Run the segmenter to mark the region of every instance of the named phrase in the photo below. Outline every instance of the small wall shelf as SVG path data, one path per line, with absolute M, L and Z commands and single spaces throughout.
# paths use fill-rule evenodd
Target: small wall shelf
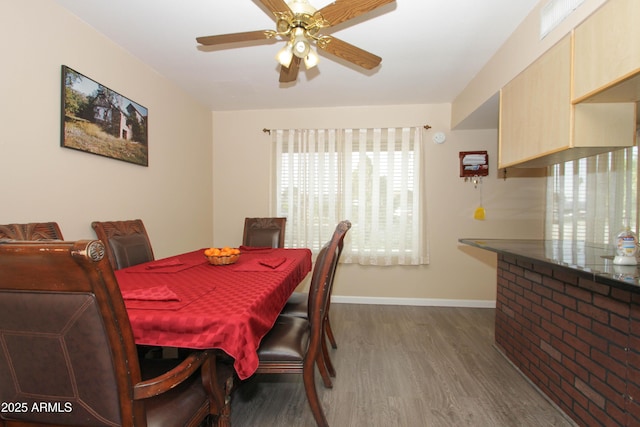
M 468 178 L 477 177 L 488 176 L 489 168 L 487 151 L 467 151 L 459 153 L 460 169 L 460 177 Z

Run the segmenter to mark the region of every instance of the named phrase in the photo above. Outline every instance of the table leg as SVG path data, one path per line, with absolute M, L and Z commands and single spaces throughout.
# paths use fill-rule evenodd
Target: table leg
M 214 419 L 214 425 L 218 427 L 230 427 L 231 403 L 231 393 L 233 389 L 234 381 L 234 371 L 232 366 L 226 363 L 218 361 L 216 355 L 216 351 L 210 351 L 208 360 L 203 364 L 202 371 L 203 384 L 209 395 L 210 405 L 210 414 Z

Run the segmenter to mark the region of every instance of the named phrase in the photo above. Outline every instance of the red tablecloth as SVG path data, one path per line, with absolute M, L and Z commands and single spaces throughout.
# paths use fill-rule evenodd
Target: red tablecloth
M 257 349 L 263 336 L 269 331 L 290 295 L 311 269 L 311 252 L 306 249 L 264 249 L 244 251 L 236 264 L 225 266 L 211 266 L 200 250 L 119 270 L 115 272 L 128 312 L 135 339 L 137 344 L 202 349 L 216 348 L 222 350 L 235 359 L 234 366 L 239 378 L 244 379 L 252 375 L 258 367 Z

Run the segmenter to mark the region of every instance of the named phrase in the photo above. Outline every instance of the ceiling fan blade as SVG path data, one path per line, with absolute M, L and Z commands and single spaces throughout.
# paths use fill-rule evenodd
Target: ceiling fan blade
M 267 30 L 258 30 L 260 31 L 255 31 L 236 33 L 199 37 L 195 39 L 200 44 L 209 46 L 223 44 L 259 40 L 268 39 L 272 37 L 271 33 Z
M 369 70 L 374 68 L 380 64 L 382 60 L 382 58 L 378 56 L 343 41 L 332 36 L 327 36 L 331 40 L 325 45 L 318 44 L 318 47 L 336 56 L 353 63 L 361 67 Z
M 261 3 L 269 10 L 274 14 L 278 12 L 282 13 L 289 12 L 290 12 L 290 8 L 289 7 L 285 2 L 284 0 L 260 0 Z
M 336 1 L 324 7 L 317 12 L 329 23 L 329 26 L 334 26 L 338 24 L 354 18 L 378 8 L 382 6 L 395 1 L 396 0 L 336 0 Z
M 281 65 L 281 68 L 279 82 L 282 83 L 292 82 L 296 80 L 298 75 L 301 58 L 294 56 L 290 65 L 288 68 Z

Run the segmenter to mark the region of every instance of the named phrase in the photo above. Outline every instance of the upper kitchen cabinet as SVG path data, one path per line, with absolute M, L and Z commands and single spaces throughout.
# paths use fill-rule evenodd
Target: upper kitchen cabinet
M 500 93 L 498 167 L 503 168 L 538 158 L 543 154 L 553 152 L 567 145 L 570 128 L 570 117 L 569 110 L 571 98 L 570 81 L 571 68 L 570 59 L 570 37 L 565 37 L 503 88 Z
M 636 103 L 572 103 L 572 73 L 578 73 L 574 65 L 572 69 L 572 33 L 562 39 L 504 87 L 500 93 L 500 112 L 498 165 L 499 169 L 511 167 L 542 167 L 633 145 L 635 139 Z
M 575 69 L 573 102 L 631 102 L 640 100 L 640 0 L 610 0 L 575 29 L 574 65 Z

